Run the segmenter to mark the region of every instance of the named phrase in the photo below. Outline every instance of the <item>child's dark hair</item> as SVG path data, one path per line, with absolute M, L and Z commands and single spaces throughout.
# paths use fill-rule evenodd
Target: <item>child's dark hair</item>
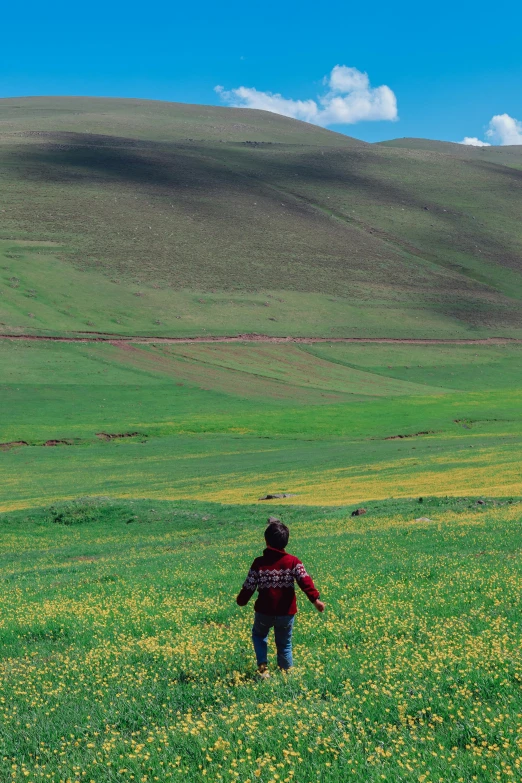
M 286 525 L 279 521 L 275 521 L 270 523 L 265 530 L 264 534 L 267 545 L 280 550 L 285 549 L 289 539 L 289 530 Z

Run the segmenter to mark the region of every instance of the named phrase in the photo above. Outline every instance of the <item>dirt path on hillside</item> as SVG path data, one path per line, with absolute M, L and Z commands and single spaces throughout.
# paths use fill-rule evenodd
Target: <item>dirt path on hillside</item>
M 231 336 L 166 337 L 136 336 L 128 336 L 97 332 L 71 336 L 31 335 L 27 334 L 0 334 L 0 339 L 5 339 L 19 341 L 35 341 L 81 343 L 107 343 L 115 345 L 136 344 L 170 344 L 213 343 L 242 343 L 246 342 L 282 344 L 291 343 L 303 344 L 324 343 L 373 343 L 396 344 L 431 345 L 502 345 L 522 343 L 522 339 L 498 337 L 471 339 L 461 338 L 450 339 L 424 338 L 351 337 L 314 337 L 272 336 L 257 334 L 242 334 Z

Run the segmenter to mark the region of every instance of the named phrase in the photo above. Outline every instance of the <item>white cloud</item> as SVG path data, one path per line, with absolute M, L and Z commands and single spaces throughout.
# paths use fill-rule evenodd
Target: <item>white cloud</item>
M 476 137 L 465 137 L 462 141 L 457 143 L 465 145 L 473 146 L 478 147 L 491 146 L 491 144 L 487 142 L 482 141 Z
M 336 65 L 332 70 L 330 76 L 324 78 L 323 83 L 328 84 L 332 91 L 343 93 L 366 90 L 370 90 L 370 84 L 368 74 L 361 72 L 356 68 Z
M 230 90 L 217 86 L 215 90 L 225 103 L 235 107 L 260 109 L 307 121 L 313 122 L 318 110 L 317 104 L 312 100 L 304 101 L 287 99 L 279 94 L 258 91 L 254 88 L 241 87 Z
M 352 67 L 336 65 L 322 82 L 329 88 L 327 92 L 316 99 L 298 100 L 287 98 L 277 93 L 263 92 L 253 88 L 241 86 L 228 91 L 219 85 L 214 88 L 226 104 L 236 107 L 262 109 L 322 126 L 341 124 L 352 124 L 365 120 L 398 120 L 396 96 L 386 84 L 372 89 L 368 75 Z
M 488 139 L 491 139 L 491 143 L 483 141 L 475 137 L 466 137 L 459 143 L 472 146 L 492 146 L 492 144 L 504 146 L 509 145 L 522 145 L 522 123 L 506 113 L 499 115 L 495 115 L 490 121 L 485 134 Z
M 495 115 L 490 121 L 488 130 L 486 132 L 486 136 L 501 145 L 522 145 L 522 123 L 505 113 L 501 115 Z

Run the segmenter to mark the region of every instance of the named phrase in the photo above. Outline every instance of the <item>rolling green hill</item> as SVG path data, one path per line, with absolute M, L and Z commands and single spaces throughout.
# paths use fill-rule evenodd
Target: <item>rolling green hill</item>
M 85 494 L 250 503 L 269 491 L 290 491 L 303 504 L 365 502 L 367 498 L 452 494 L 520 495 L 520 345 L 506 341 L 469 345 L 251 343 L 141 344 L 116 338 L 127 335 L 165 336 L 266 335 L 451 339 L 522 336 L 522 283 L 521 172 L 512 166 L 483 160 L 480 151 L 400 148 L 369 144 L 267 112 L 125 100 L 74 98 L 31 98 L 0 100 L 0 336 L 89 336 L 106 342 L 80 343 L 0 339 L 0 509 L 18 508 Z
M 514 781 L 520 769 L 520 538 L 522 419 L 522 339 L 522 247 L 520 219 L 522 174 L 509 150 L 482 152 L 451 145 L 371 145 L 266 112 L 113 99 L 31 98 L 0 100 L 0 711 L 0 781 L 186 781 L 410 783 Z M 253 555 L 260 551 L 266 516 L 275 513 L 292 527 L 291 549 L 304 559 L 326 602 L 324 615 L 301 604 L 295 637 L 296 668 L 288 676 L 271 667 L 271 679 L 257 681 L 250 643 L 251 616 L 233 603 Z
M 475 162 L 486 162 L 522 169 L 522 146 L 518 145 L 477 147 L 458 143 L 448 142 L 419 138 L 399 138 L 388 141 L 380 142 L 379 146 L 402 149 L 432 151 Z
M 309 124 L 268 112 L 192 104 L 183 104 L 149 100 L 73 97 L 41 97 L 0 99 L 0 127 L 3 133 L 44 133 L 69 132 L 90 135 L 103 135 L 161 142 L 200 141 L 235 142 L 242 143 L 250 141 L 274 143 L 305 144 L 316 146 L 365 146 L 364 142 Z
M 271 334 L 298 334 L 450 337 L 498 334 L 521 336 L 522 176 L 505 158 L 510 152 L 483 152 L 451 145 L 451 154 L 438 150 L 370 145 L 302 122 L 260 111 L 130 100 L 75 98 L 22 98 L 0 100 L 0 292 L 0 328 L 3 333 L 104 331 L 121 334 L 199 334 L 255 331 Z

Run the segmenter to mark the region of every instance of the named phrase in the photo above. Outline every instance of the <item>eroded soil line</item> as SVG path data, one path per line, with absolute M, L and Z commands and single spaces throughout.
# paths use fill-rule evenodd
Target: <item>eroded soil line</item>
M 163 344 L 167 343 L 180 344 L 203 343 L 233 343 L 256 342 L 280 344 L 291 343 L 311 344 L 316 343 L 374 343 L 397 344 L 434 345 L 488 345 L 517 344 L 522 343 L 522 338 L 493 337 L 487 338 L 440 338 L 400 338 L 378 337 L 321 337 L 273 336 L 258 334 L 242 334 L 230 336 L 165 337 L 112 335 L 95 333 L 75 336 L 61 336 L 18 334 L 0 334 L 0 339 L 27 341 L 37 341 L 79 343 L 106 343 L 117 345 L 132 343 L 137 344 Z

